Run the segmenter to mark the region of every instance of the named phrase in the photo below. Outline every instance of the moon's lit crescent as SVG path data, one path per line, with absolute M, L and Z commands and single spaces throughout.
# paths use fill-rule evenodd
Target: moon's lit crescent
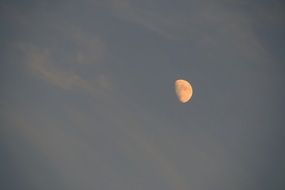
M 176 94 L 180 102 L 184 103 L 188 102 L 191 98 L 193 93 L 193 90 L 191 85 L 188 81 L 181 79 L 175 81 L 175 88 Z

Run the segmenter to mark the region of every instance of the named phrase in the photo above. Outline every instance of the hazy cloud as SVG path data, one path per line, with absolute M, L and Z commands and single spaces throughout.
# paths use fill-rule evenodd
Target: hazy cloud
M 67 90 L 82 89 L 90 93 L 96 93 L 96 88 L 100 88 L 102 90 L 111 89 L 111 84 L 110 79 L 106 75 L 102 74 L 97 77 L 99 79 L 92 83 L 89 81 L 84 79 L 73 71 L 71 70 L 66 70 L 60 69 L 54 61 L 52 57 L 51 52 L 47 49 L 37 47 L 32 45 L 24 44 L 19 44 L 20 49 L 22 50 L 24 54 L 26 59 L 27 65 L 30 70 L 31 71 L 42 79 L 57 87 Z
M 178 2 L 177 5 L 188 8 L 177 11 L 173 11 L 174 7 L 167 3 L 161 4 L 147 1 L 142 3 L 126 0 L 121 1 L 113 0 L 109 0 L 110 6 L 115 15 L 121 19 L 135 23 L 164 37 L 171 40 L 177 40 L 182 42 L 191 41 L 192 45 L 203 49 L 205 55 L 216 56 L 211 54 L 217 54 L 217 49 L 221 49 L 221 47 L 225 47 L 225 50 L 231 49 L 239 56 L 244 56 L 251 60 L 260 60 L 260 56 L 262 56 L 262 61 L 267 55 L 267 53 L 259 39 L 255 34 L 254 27 L 256 23 L 245 13 L 239 10 L 240 4 L 239 2 L 234 2 L 214 1 L 216 2 L 208 1 Z M 231 7 L 237 5 L 237 10 Z
M 109 4 L 113 12 L 120 18 L 141 25 L 146 28 L 167 38 L 172 39 L 176 37 L 172 35 L 174 34 L 170 31 L 170 27 L 175 27 L 175 21 L 171 20 L 171 18 L 168 18 L 158 12 L 154 10 L 149 10 L 142 8 L 139 7 L 141 6 L 136 6 L 136 4 L 128 0 L 119 1 L 117 0 L 110 0 Z

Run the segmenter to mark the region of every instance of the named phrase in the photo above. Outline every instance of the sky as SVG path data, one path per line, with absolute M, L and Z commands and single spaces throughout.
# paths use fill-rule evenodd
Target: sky
M 61 1 L 31 0 L 2 0 L 0 4 L 0 86 L 0 177 L 2 189 L 45 190 L 88 190 L 92 189 L 105 190 L 115 189 L 120 190 L 205 190 L 209 189 L 232 190 L 285 190 L 285 117 L 285 74 L 285 3 L 281 0 L 226 0 L 102 0 Z M 176 79 L 187 79 L 193 86 L 193 97 L 187 104 L 180 103 L 175 94 L 174 83 Z

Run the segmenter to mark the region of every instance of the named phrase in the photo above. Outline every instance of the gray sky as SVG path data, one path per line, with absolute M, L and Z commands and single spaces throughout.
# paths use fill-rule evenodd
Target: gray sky
M 131 0 L 33 1 L 3 1 L 0 7 L 1 89 L 0 96 L 1 118 L 0 139 L 1 189 L 82 190 L 96 189 L 141 190 L 151 189 L 158 190 L 204 190 L 208 189 L 235 190 L 283 190 L 285 186 L 285 128 L 285 93 L 284 85 L 285 77 L 285 21 L 285 5 L 282 1 L 210 0 L 177 1 L 159 0 Z M 174 81 L 179 78 L 187 79 L 193 85 L 194 93 L 190 103 L 180 104 L 175 95 Z

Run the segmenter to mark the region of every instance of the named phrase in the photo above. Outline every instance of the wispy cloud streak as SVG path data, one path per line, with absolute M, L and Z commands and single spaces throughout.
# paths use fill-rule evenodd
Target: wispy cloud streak
M 42 49 L 32 45 L 24 44 L 20 44 L 19 47 L 24 53 L 29 70 L 37 76 L 51 84 L 65 90 L 72 90 L 81 88 L 88 92 L 95 93 L 95 89 L 93 84 L 83 78 L 74 72 L 61 70 L 54 65 L 53 60 L 48 49 Z

